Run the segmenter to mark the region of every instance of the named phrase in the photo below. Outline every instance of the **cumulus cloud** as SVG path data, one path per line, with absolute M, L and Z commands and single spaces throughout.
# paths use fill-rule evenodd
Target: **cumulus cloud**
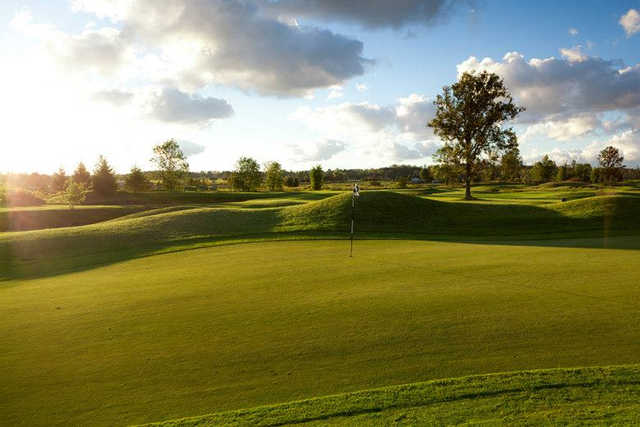
M 291 146 L 291 148 L 297 161 L 306 162 L 315 162 L 328 160 L 346 149 L 346 144 L 341 141 L 327 139 L 316 143 L 312 152 L 306 152 L 301 146 L 297 145 Z
M 582 52 L 582 46 L 578 45 L 571 48 L 561 48 L 560 51 L 563 57 L 564 57 L 570 62 L 581 62 L 589 58 L 588 56 Z
M 344 93 L 343 92 L 343 86 L 339 85 L 334 85 L 329 88 L 330 90 L 327 99 L 334 99 L 343 97 Z
M 579 33 L 578 29 L 571 27 L 573 28 L 569 28 L 568 33 L 572 36 L 577 36 Z
M 619 23 L 625 31 L 628 38 L 640 31 L 640 12 L 635 9 L 630 9 L 627 13 L 620 18 Z
M 508 52 L 500 62 L 489 58 L 479 60 L 472 56 L 457 66 L 459 75 L 466 71 L 485 70 L 499 74 L 504 78 L 506 84 L 520 103 L 528 109 L 522 116 L 523 120 L 536 121 L 554 114 L 574 115 L 581 113 L 593 113 L 617 110 L 627 110 L 640 106 L 640 64 L 624 68 L 616 61 L 610 61 L 595 57 L 585 57 L 578 61 L 573 61 L 551 57 L 543 59 L 533 58 L 527 61 L 519 52 Z
M 219 0 L 199 1 L 177 0 L 170 3 L 147 0 L 106 2 L 102 0 L 80 0 L 73 4 L 78 9 L 110 17 L 121 22 L 123 39 L 139 44 L 149 50 L 161 50 L 162 60 L 170 63 L 167 67 L 172 75 L 166 76 L 182 88 L 196 89 L 213 82 L 224 84 L 269 95 L 288 96 L 304 96 L 311 90 L 340 84 L 349 78 L 363 74 L 366 66 L 374 63 L 362 56 L 363 46 L 362 42 L 327 30 L 280 20 L 262 14 L 257 1 Z
M 357 83 L 356 86 L 356 90 L 359 92 L 365 92 L 369 89 L 367 85 L 363 83 Z
M 384 0 L 280 0 L 276 1 L 268 0 L 261 0 L 260 2 L 267 12 L 286 17 L 299 17 L 325 21 L 334 21 L 357 24 L 362 27 L 371 29 L 384 28 L 390 28 L 399 29 L 408 25 L 433 25 L 448 17 L 458 9 L 471 9 L 475 2 L 470 0 L 459 2 L 448 0 L 406 0 L 399 2 Z
M 414 160 L 432 156 L 440 148 L 441 144 L 434 141 L 430 141 L 423 143 L 415 143 L 411 148 L 403 144 L 395 142 L 392 146 L 392 157 L 396 160 Z
M 105 102 L 117 106 L 122 106 L 127 104 L 131 102 L 134 97 L 134 93 L 125 91 L 117 90 L 104 90 L 96 92 L 93 96 L 93 99 L 101 102 Z
M 201 153 L 205 151 L 206 147 L 203 145 L 199 144 L 189 141 L 183 141 L 178 142 L 179 145 L 185 156 L 188 157 L 196 155 Z
M 233 109 L 225 100 L 211 97 L 204 97 L 196 94 L 191 95 L 174 88 L 165 88 L 160 91 L 150 93 L 146 102 L 149 115 L 157 120 L 167 122 L 175 122 L 185 124 L 207 123 L 211 120 L 230 117 L 233 113 Z
M 588 114 L 578 115 L 579 116 L 570 117 L 560 120 L 549 120 L 534 124 L 528 127 L 524 133 L 520 136 L 521 141 L 526 141 L 536 136 L 545 136 L 560 141 L 568 141 L 578 137 L 585 136 L 593 132 L 598 128 L 603 125 L 596 116 Z

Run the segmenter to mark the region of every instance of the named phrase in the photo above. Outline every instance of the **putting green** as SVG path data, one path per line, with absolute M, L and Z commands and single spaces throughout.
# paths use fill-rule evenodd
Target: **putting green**
M 355 256 L 349 259 L 346 241 L 299 241 L 233 245 L 178 252 L 122 262 L 86 271 L 29 280 L 4 281 L 0 285 L 0 414 L 7 425 L 105 425 L 142 423 L 376 387 L 471 374 L 541 368 L 637 363 L 640 352 L 640 250 L 579 248 L 565 241 L 567 247 L 491 245 L 416 241 L 356 241 Z M 637 238 L 611 238 L 609 246 L 637 247 Z

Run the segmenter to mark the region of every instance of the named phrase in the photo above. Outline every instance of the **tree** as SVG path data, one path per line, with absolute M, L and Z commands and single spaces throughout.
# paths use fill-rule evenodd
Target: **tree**
M 471 199 L 471 180 L 477 172 L 477 165 L 481 155 L 497 151 L 511 150 L 517 146 L 517 137 L 512 128 L 502 129 L 501 124 L 516 117 L 524 108 L 516 106 L 502 79 L 496 74 L 484 72 L 477 74 L 465 72 L 456 83 L 450 86 L 444 86 L 442 95 L 438 95 L 434 103 L 436 110 L 435 117 L 427 124 L 445 142 L 440 159 L 449 162 L 454 166 L 461 169 L 465 184 L 465 199 Z
M 88 191 L 86 185 L 78 183 L 72 180 L 68 184 L 63 195 L 64 201 L 69 205 L 70 209 L 73 209 L 75 205 L 81 204 L 86 199 L 86 195 Z
M 323 169 L 320 164 L 310 170 L 309 174 L 311 186 L 311 190 L 320 190 L 322 187 L 324 175 Z
M 576 164 L 575 169 L 574 175 L 577 180 L 584 182 L 589 182 L 591 177 L 592 169 L 591 165 L 589 163 L 585 163 L 583 164 Z
M 236 166 L 231 176 L 231 182 L 233 190 L 248 191 L 257 191 L 262 179 L 258 162 L 252 158 L 246 157 L 242 157 L 236 162 Z
M 105 196 L 114 194 L 117 189 L 117 184 L 114 172 L 104 157 L 100 155 L 94 170 L 92 178 L 93 190 L 98 194 Z
M 608 183 L 611 183 L 617 181 L 621 178 L 621 169 L 623 164 L 624 158 L 621 152 L 616 148 L 612 146 L 608 146 L 599 153 L 598 160 L 599 164 L 602 169 L 602 180 Z
M 285 182 L 284 182 L 287 187 L 297 187 L 299 186 L 299 182 L 298 178 L 292 175 L 288 175 L 285 180 Z
M 568 166 L 565 164 L 557 168 L 558 169 L 556 175 L 556 181 L 562 182 L 568 179 Z
M 72 181 L 78 184 L 82 185 L 86 188 L 88 188 L 91 182 L 91 175 L 82 162 L 80 162 L 77 167 L 72 177 Z
M 266 164 L 265 167 L 265 179 L 267 188 L 271 191 L 282 191 L 283 187 L 283 172 L 280 163 L 274 161 Z
M 517 147 L 504 153 L 501 158 L 500 165 L 500 169 L 502 178 L 508 181 L 512 181 L 517 179 L 521 177 L 522 160 L 520 156 L 519 150 Z
M 397 186 L 399 189 L 403 189 L 407 188 L 408 180 L 409 179 L 405 176 L 402 176 L 398 178 Z
M 430 168 L 425 166 L 420 171 L 419 175 L 421 180 L 426 183 L 430 183 L 433 179 L 433 177 Z
M 131 170 L 125 181 L 125 185 L 126 189 L 134 193 L 148 191 L 151 184 L 140 168 L 134 166 Z
M 531 176 L 533 181 L 539 183 L 548 182 L 553 179 L 557 172 L 557 166 L 555 162 L 550 159 L 548 155 L 545 155 L 541 160 L 535 163 L 531 170 Z
M 53 174 L 51 183 L 52 191 L 53 193 L 57 193 L 62 191 L 66 188 L 67 182 L 67 178 L 65 170 L 61 167 Z
M 169 191 L 177 191 L 181 186 L 189 168 L 189 166 L 185 156 L 179 145 L 173 138 L 153 147 L 153 155 L 151 162 L 155 164 L 159 171 L 159 176 L 165 189 Z

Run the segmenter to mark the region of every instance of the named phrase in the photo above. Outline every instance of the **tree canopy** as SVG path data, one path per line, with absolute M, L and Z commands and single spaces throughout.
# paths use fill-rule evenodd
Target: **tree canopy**
M 478 173 L 479 160 L 481 156 L 492 152 L 513 150 L 517 145 L 517 137 L 512 128 L 504 129 L 501 124 L 514 118 L 525 108 L 515 105 L 510 93 L 499 76 L 493 73 L 483 72 L 478 74 L 464 72 L 456 83 L 443 87 L 443 93 L 438 95 L 434 103 L 436 110 L 435 116 L 427 125 L 444 141 L 444 145 L 436 155 L 436 160 L 460 171 L 465 181 L 465 199 L 472 199 L 470 186 L 473 176 Z
M 155 164 L 159 171 L 159 176 L 165 189 L 171 191 L 176 191 L 183 185 L 183 181 L 189 169 L 189 165 L 183 152 L 179 145 L 173 138 L 163 143 L 153 147 L 153 155 L 151 162 Z
M 247 191 L 257 191 L 262 179 L 258 162 L 250 157 L 242 157 L 236 162 L 236 166 L 231 176 L 231 183 L 234 190 Z
M 96 193 L 104 196 L 113 194 L 117 189 L 117 184 L 114 172 L 105 158 L 101 155 L 99 158 L 94 170 L 92 178 L 93 189 Z

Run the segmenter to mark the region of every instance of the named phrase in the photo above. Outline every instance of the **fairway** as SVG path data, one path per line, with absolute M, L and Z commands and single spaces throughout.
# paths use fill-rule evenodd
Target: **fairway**
M 608 238 L 608 249 L 588 248 L 602 245 L 602 240 L 528 242 L 526 246 L 395 240 L 356 242 L 353 259 L 348 257 L 348 242 L 339 240 L 249 243 L 183 251 L 130 260 L 88 270 L 35 279 L 3 281 L 0 286 L 0 379 L 0 411 L 7 425 L 107 425 L 149 422 L 405 383 L 473 374 L 544 368 L 637 363 L 640 352 L 640 251 L 636 237 Z

